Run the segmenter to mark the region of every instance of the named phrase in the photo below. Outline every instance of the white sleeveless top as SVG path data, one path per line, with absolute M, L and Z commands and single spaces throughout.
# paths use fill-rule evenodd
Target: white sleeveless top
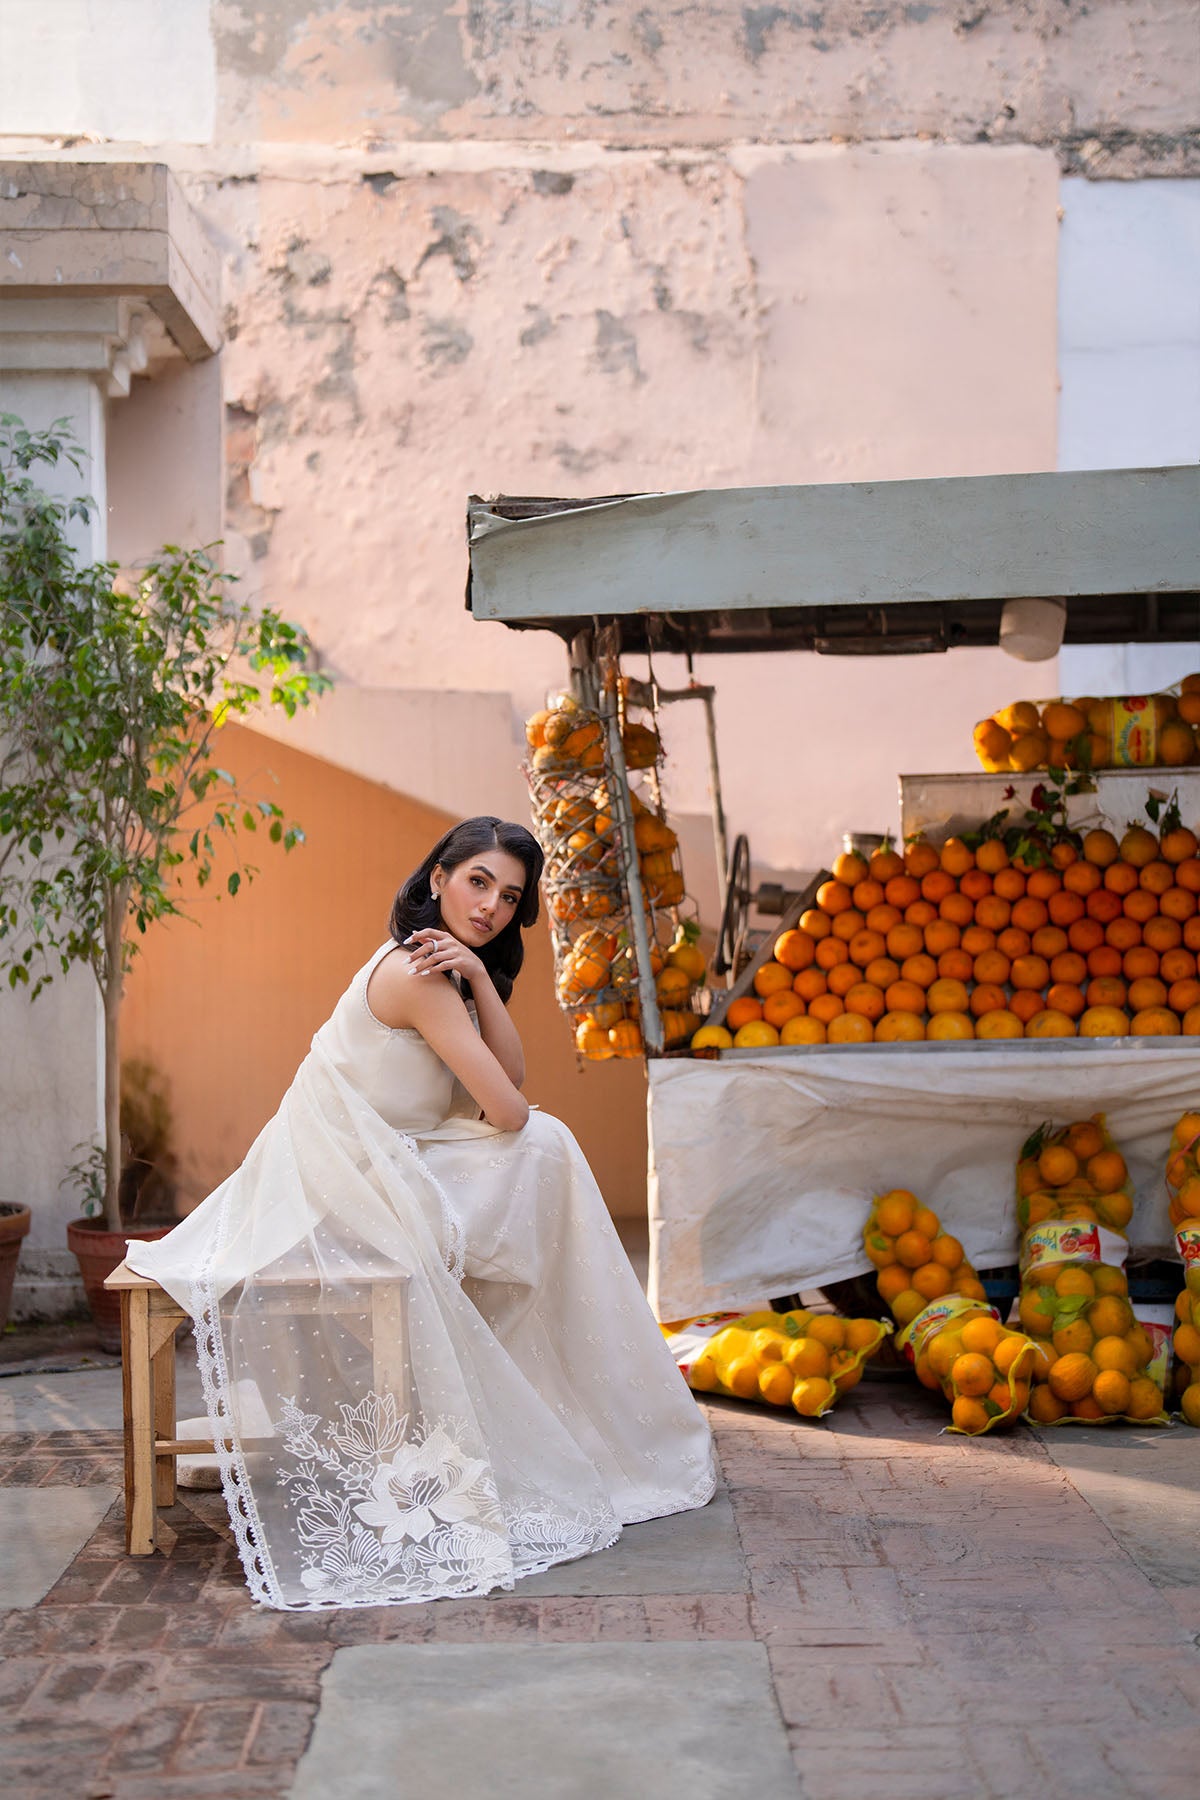
M 377 965 L 398 946 L 389 938 L 356 975 L 313 1041 L 374 1111 L 394 1129 L 418 1137 L 453 1119 L 478 1120 L 481 1112 L 473 1098 L 415 1028 L 391 1028 L 371 1013 L 366 989 Z

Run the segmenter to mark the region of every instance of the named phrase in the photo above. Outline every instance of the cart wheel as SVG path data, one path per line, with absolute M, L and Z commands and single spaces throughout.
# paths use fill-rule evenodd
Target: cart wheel
M 750 855 L 748 839 L 745 834 L 739 834 L 735 840 L 726 877 L 726 897 L 714 952 L 712 966 L 715 973 L 724 974 L 737 969 L 741 957 L 747 931 L 752 895 L 750 885 Z

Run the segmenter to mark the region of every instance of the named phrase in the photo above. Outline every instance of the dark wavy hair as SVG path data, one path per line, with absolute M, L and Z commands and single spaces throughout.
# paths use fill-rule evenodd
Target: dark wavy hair
M 523 933 L 538 917 L 538 885 L 544 862 L 542 850 L 530 832 L 520 825 L 487 815 L 466 819 L 446 833 L 399 889 L 393 904 L 389 925 L 390 936 L 401 945 L 413 931 L 438 926 L 441 922 L 440 908 L 431 888 L 431 874 L 436 865 L 448 872 L 488 849 L 501 849 L 516 858 L 524 868 L 525 878 L 520 901 L 509 924 L 478 953 L 502 1001 L 507 1004 L 524 959 Z

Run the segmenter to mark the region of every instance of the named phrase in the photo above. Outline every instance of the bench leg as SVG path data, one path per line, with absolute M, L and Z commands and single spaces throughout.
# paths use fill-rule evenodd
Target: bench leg
M 156 1526 L 153 1383 L 149 1335 L 149 1296 L 145 1288 L 122 1291 L 122 1357 L 124 1410 L 126 1549 L 130 1555 L 149 1555 L 156 1549 Z
M 176 1437 L 175 1350 L 174 1324 L 170 1320 L 158 1322 L 160 1332 L 167 1329 L 166 1340 L 154 1349 L 152 1365 L 154 1434 L 157 1440 L 172 1440 Z M 155 1501 L 157 1507 L 169 1507 L 176 1503 L 176 1458 L 174 1454 L 156 1456 L 155 1462 Z

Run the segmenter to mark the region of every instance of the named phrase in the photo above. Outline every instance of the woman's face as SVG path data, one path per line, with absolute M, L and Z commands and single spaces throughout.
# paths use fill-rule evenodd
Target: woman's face
M 436 864 L 431 876 L 431 888 L 439 904 L 443 928 L 470 949 L 478 951 L 495 940 L 512 919 L 523 893 L 526 870 L 516 857 L 495 846 L 475 854 L 449 872 Z

